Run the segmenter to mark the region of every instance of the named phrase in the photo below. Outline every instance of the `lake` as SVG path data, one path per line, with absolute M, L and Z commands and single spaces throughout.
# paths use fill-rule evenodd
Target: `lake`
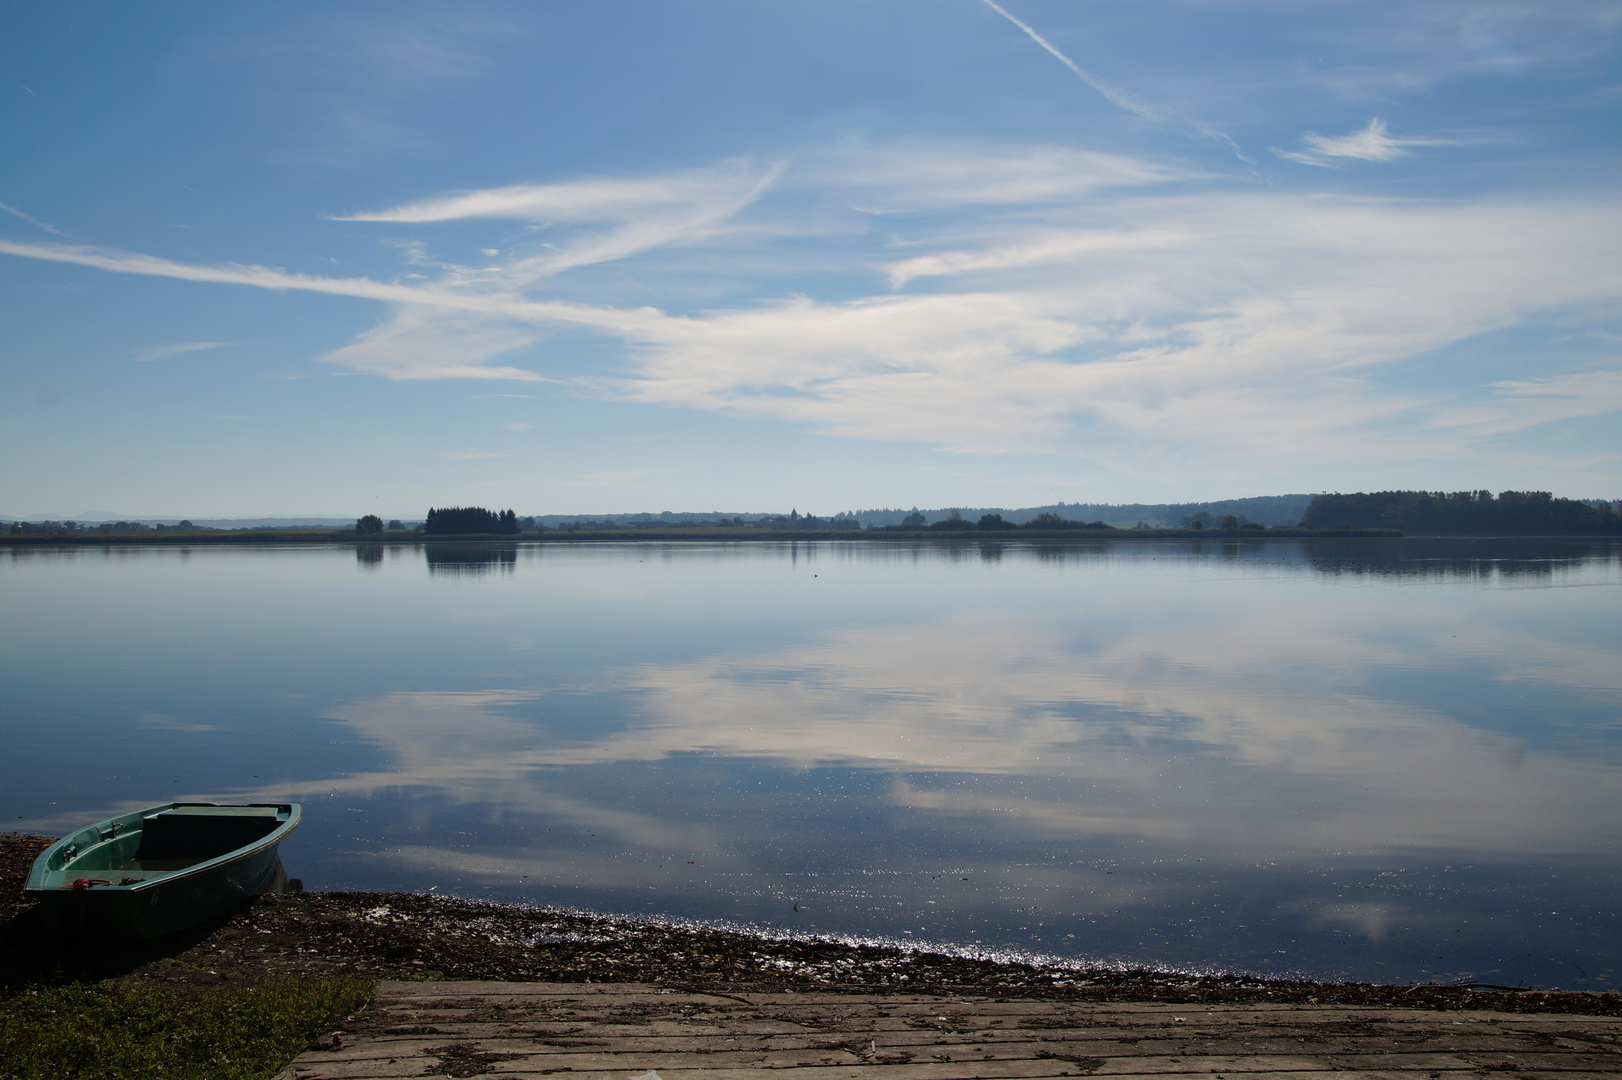
M 1622 982 L 1622 544 L 1605 540 L 1213 541 L 822 543 L 15 548 L 0 556 L 0 811 L 7 828 L 50 834 L 133 807 L 174 799 L 302 801 L 305 824 L 281 849 L 289 874 L 318 889 L 414 890 L 1092 963 L 1383 981 L 1465 981 L 1599 990 Z

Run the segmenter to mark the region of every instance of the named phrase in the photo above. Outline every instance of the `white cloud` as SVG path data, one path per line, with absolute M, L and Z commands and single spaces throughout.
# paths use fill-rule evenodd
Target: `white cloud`
M 720 202 L 733 205 L 753 197 L 779 173 L 781 166 L 739 160 L 715 169 L 641 178 L 596 178 L 546 185 L 520 185 L 462 193 L 380 211 L 337 216 L 335 220 L 377 222 L 426 223 L 483 218 L 517 219 L 535 222 L 629 220 L 657 210 L 685 209 Z
M 481 314 L 497 318 L 542 323 L 559 323 L 606 330 L 623 329 L 655 315 L 645 309 L 630 311 L 550 300 L 531 300 L 509 293 L 471 290 L 454 280 L 423 284 L 381 282 L 366 278 L 330 278 L 253 265 L 232 264 L 214 265 L 187 264 L 148 255 L 92 246 L 20 242 L 0 239 L 0 253 L 95 268 L 110 272 L 207 283 L 243 285 L 277 291 L 294 290 L 375 300 L 388 303 Z
M 1577 0 L 1556 4 L 1501 0 L 1464 3 L 1443 2 L 1384 7 L 1378 15 L 1326 21 L 1316 32 L 1321 36 L 1312 53 L 1334 57 L 1327 65 L 1303 64 L 1299 70 L 1305 79 L 1351 99 L 1385 101 L 1422 92 L 1450 79 L 1524 75 L 1535 68 L 1559 72 L 1562 79 L 1609 51 L 1622 24 L 1622 14 L 1609 0 Z
M 929 279 L 933 291 L 822 304 L 807 298 L 648 324 L 636 347 L 637 369 L 626 379 L 605 386 L 638 400 L 790 419 L 836 434 L 915 441 L 962 450 L 1067 449 L 1119 442 L 1127 456 L 1200 444 L 1200 456 L 1280 453 L 1332 461 L 1354 452 L 1375 460 L 1462 452 L 1459 442 L 1414 430 L 1370 436 L 1369 429 L 1443 405 L 1441 397 L 1373 391 L 1368 380 L 1381 366 L 1512 325 L 1538 311 L 1602 304 L 1622 290 L 1622 271 L 1611 256 L 1622 237 L 1620 208 L 1606 202 L 1444 205 L 1282 195 L 1269 192 L 1124 199 L 1067 215 L 1114 220 L 1117 228 L 1064 227 L 1065 214 L 1045 214 L 1045 225 L 996 221 L 971 236 L 958 224 L 953 246 L 882 266 L 894 282 Z
M 1400 137 L 1390 135 L 1383 120 L 1374 117 L 1365 128 L 1340 136 L 1322 136 L 1309 132 L 1301 136 L 1308 149 L 1304 151 L 1289 151 L 1273 148 L 1273 153 L 1282 158 L 1304 164 L 1330 168 L 1336 160 L 1356 160 L 1383 163 L 1407 156 L 1409 147 L 1422 146 L 1457 145 L 1453 140 L 1419 137 Z
M 151 362 L 189 353 L 210 350 L 230 346 L 230 342 L 183 342 L 149 347 L 139 351 L 131 358 L 137 362 Z
M 1622 367 L 1568 374 L 1533 380 L 1507 380 L 1492 384 L 1494 388 L 1507 395 L 1525 399 L 1551 399 L 1565 401 L 1593 401 L 1608 409 L 1622 408 Z
M 1021 269 L 1044 264 L 1070 262 L 1084 258 L 1110 255 L 1135 249 L 1166 248 L 1194 240 L 1189 234 L 1168 229 L 1152 227 L 1133 231 L 1087 230 L 1048 233 L 1023 244 L 993 250 L 962 250 L 919 256 L 890 264 L 884 269 L 892 285 L 898 288 L 919 277 L 953 276 L 1005 269 Z
M 1540 381 L 1405 392 L 1387 373 L 1426 354 L 1554 312 L 1582 331 L 1622 294 L 1622 207 L 1612 195 L 1402 201 L 1232 188 L 1161 163 L 1041 145 L 918 143 L 807 153 L 787 169 L 732 165 L 646 180 L 593 181 L 456 195 L 370 216 L 400 225 L 486 214 L 570 213 L 577 229 L 555 250 L 523 249 L 493 266 L 472 268 L 439 261 L 409 240 L 410 276 L 397 281 L 321 277 L 256 266 L 200 266 L 91 247 L 0 240 L 0 252 L 127 273 L 350 296 L 389 304 L 387 320 L 322 361 L 394 379 L 557 379 L 505 358 L 537 345 L 555 327 L 573 327 L 623 344 L 613 366 L 568 378 L 578 390 L 624 400 L 790 421 L 843 437 L 909 441 L 960 452 L 1035 451 L 1084 456 L 1128 474 L 1151 470 L 1253 475 L 1262 463 L 1480 462 L 1485 441 L 1525 427 L 1527 418 L 1596 415 L 1616 408 L 1610 376 L 1549 369 Z M 629 259 L 620 273 L 651 296 L 696 264 L 760 298 L 687 313 L 571 302 L 566 267 L 609 258 Z M 841 300 L 793 294 L 816 236 L 809 208 L 833 186 L 882 222 L 887 235 L 851 247 L 815 247 L 818 274 L 840 272 Z M 1322 140 L 1317 152 L 1369 156 L 1412 144 L 1375 125 L 1348 141 Z M 707 263 L 687 253 L 702 243 Z
M 1522 431 L 1545 424 L 1622 412 L 1622 367 L 1556 375 L 1545 379 L 1503 381 L 1491 384 L 1483 401 L 1438 409 L 1429 419 L 1427 427 L 1478 438 L 1502 435 Z M 1614 463 L 1622 459 L 1622 453 L 1612 451 L 1604 455 Z
M 541 374 L 509 366 L 491 366 L 487 360 L 531 345 L 542 339 L 535 327 L 404 305 L 397 307 L 389 320 L 363 334 L 355 342 L 317 358 L 324 362 L 396 380 L 466 378 L 526 381 L 545 381 Z
M 903 142 L 894 145 L 837 150 L 797 162 L 784 183 L 812 189 L 840 186 L 862 196 L 860 209 L 871 213 L 894 214 L 924 210 L 970 211 L 1012 207 L 1032 209 L 1056 206 L 1072 208 L 1101 191 L 1192 180 L 1202 175 L 1167 163 L 1046 144 Z
M 344 221 L 422 224 L 486 218 L 525 220 L 538 226 L 608 223 L 609 229 L 573 231 L 557 245 L 549 244 L 500 267 L 497 276 L 505 280 L 526 283 L 581 266 L 626 258 L 655 248 L 707 238 L 719 232 L 734 215 L 757 199 L 781 174 L 783 164 L 738 160 L 714 169 L 642 178 L 595 178 L 550 185 L 523 185 L 470 192 L 382 211 L 339 217 Z

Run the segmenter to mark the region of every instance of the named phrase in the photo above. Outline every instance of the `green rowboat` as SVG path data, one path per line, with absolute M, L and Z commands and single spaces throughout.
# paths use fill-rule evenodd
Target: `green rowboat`
M 111 818 L 59 839 L 34 861 L 25 892 L 41 902 L 63 930 L 110 933 L 122 937 L 151 938 L 190 927 L 277 887 L 285 879 L 277 852 L 277 844 L 300 823 L 301 809 L 298 804 L 219 805 L 207 803 L 165 803 Z

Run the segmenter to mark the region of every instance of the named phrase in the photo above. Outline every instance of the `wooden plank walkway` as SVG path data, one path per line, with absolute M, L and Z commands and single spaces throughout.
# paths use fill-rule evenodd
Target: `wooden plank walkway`
M 1622 1075 L 1622 1020 L 1604 1017 L 1317 1006 L 1231 1006 L 1073 1003 L 964 996 L 682 992 L 635 984 L 383 983 L 354 1035 L 300 1055 L 279 1080 L 491 1075 L 494 1080 L 547 1076 L 559 1080 L 727 1080 L 769 1070 L 792 1070 L 802 1080 L 955 1080 L 1073 1076 L 1199 1076 L 1208 1080 L 1292 1080 L 1328 1074 L 1434 1080 L 1478 1080 L 1494 1073 L 1506 1080 L 1571 1080 Z

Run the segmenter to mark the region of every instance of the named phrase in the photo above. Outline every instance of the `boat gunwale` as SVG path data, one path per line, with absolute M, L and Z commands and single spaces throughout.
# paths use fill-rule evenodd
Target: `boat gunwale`
M 37 856 L 32 866 L 24 892 L 39 895 L 53 895 L 72 888 L 71 882 L 52 886 L 43 884 L 46 874 L 61 872 L 43 869 L 54 851 L 69 844 L 82 833 L 99 829 L 137 813 L 143 820 L 149 815 L 183 807 L 229 807 L 246 806 L 269 807 L 287 811 L 288 817 L 263 837 L 193 865 L 172 871 L 157 872 L 156 876 L 131 884 L 93 885 L 90 890 L 100 894 L 110 891 L 132 893 L 161 886 L 212 871 L 252 856 L 277 844 L 301 822 L 302 808 L 300 803 L 242 803 L 173 802 L 151 806 L 117 815 L 86 826 L 60 838 Z

